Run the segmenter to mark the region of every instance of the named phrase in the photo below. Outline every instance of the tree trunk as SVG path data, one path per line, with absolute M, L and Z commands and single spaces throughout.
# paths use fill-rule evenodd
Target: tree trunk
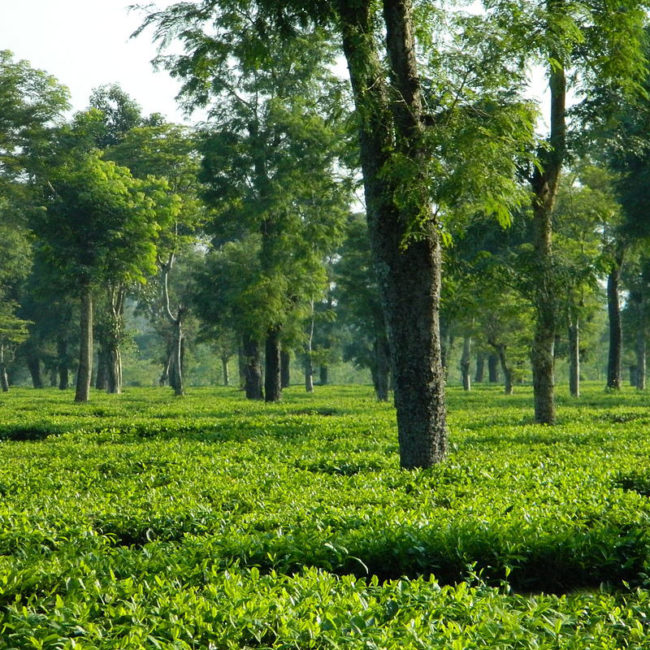
M 115 394 L 121 394 L 122 390 L 122 366 L 121 353 L 120 349 L 117 347 L 108 351 L 107 360 L 107 382 L 106 389 L 108 393 Z
M 475 383 L 481 383 L 484 381 L 485 359 L 485 355 L 483 352 L 479 352 L 476 357 L 476 366 L 475 377 L 474 379 Z
M 184 346 L 182 324 L 185 310 L 182 305 L 178 305 L 175 316 L 171 311 L 169 288 L 169 275 L 174 264 L 175 260 L 175 254 L 171 253 L 166 263 L 160 263 L 161 273 L 162 271 L 163 298 L 164 310 L 167 317 L 173 328 L 173 334 L 169 366 L 169 379 L 170 385 L 173 389 L 176 396 L 181 396 L 184 394 L 183 375 Z
M 58 374 L 58 386 L 60 390 L 67 390 L 69 387 L 69 371 L 68 348 L 68 342 L 62 335 L 57 338 L 57 352 Z
M 95 381 L 95 388 L 98 390 L 106 390 L 108 385 L 108 365 L 109 365 L 107 349 L 100 343 L 97 358 L 97 365 Z
M 280 331 L 280 327 L 271 327 L 267 332 L 265 344 L 265 375 L 264 379 L 265 387 L 265 402 L 276 402 L 281 400 L 281 352 Z
M 609 346 L 607 380 L 607 388 L 610 390 L 620 390 L 622 382 L 621 378 L 622 368 L 622 323 L 620 305 L 619 287 L 622 263 L 622 257 L 617 257 L 616 261 L 608 276 L 607 287 L 608 317 L 609 315 Z
M 578 398 L 580 395 L 580 366 L 579 343 L 579 320 L 577 315 L 570 320 L 568 329 L 569 351 L 569 384 L 571 396 Z
M 122 367 L 121 346 L 124 335 L 124 305 L 126 294 L 126 288 L 120 282 L 116 285 L 109 283 L 107 289 L 107 300 L 109 312 L 104 345 L 106 350 L 106 389 L 108 393 L 119 395 L 122 391 Z
M 30 345 L 27 355 L 26 361 L 31 378 L 33 387 L 36 389 L 42 389 L 44 386 L 41 371 L 41 365 L 39 356 L 34 349 L 33 350 Z
M 229 386 L 230 381 L 229 372 L 229 365 L 228 365 L 230 357 L 226 355 L 222 355 L 221 358 L 222 365 L 223 383 L 225 387 Z
M 471 337 L 466 335 L 463 341 L 463 351 L 460 363 L 460 367 L 461 371 L 463 388 L 466 392 L 471 390 L 470 366 L 471 354 Z
M 81 300 L 80 323 L 80 338 L 79 361 L 77 376 L 75 398 L 75 402 L 86 402 L 89 400 L 92 372 L 93 348 L 93 309 L 92 290 L 89 283 L 85 283 L 82 287 Z
M 509 366 L 506 353 L 506 347 L 503 343 L 495 346 L 504 376 L 504 391 L 506 395 L 513 395 L 513 383 L 512 378 L 513 372 L 511 367 Z
M 646 390 L 646 342 L 644 322 L 641 325 L 638 329 L 636 343 L 636 358 L 637 362 L 636 381 L 635 385 L 638 390 Z
M 173 388 L 175 396 L 181 396 L 184 394 L 183 375 L 183 347 L 182 314 L 180 308 L 174 321 L 173 343 L 170 367 L 169 384 Z
M 388 401 L 389 395 L 390 359 L 390 352 L 388 342 L 383 332 L 376 336 L 373 347 L 375 362 L 372 369 L 373 379 L 377 400 L 384 402 Z
M 314 391 L 313 374 L 313 366 L 311 354 L 311 351 L 306 351 L 304 358 L 304 370 L 305 388 L 306 392 L 312 393 Z
M 386 87 L 375 39 L 371 0 L 351 3 L 346 0 L 337 0 L 345 52 L 360 126 L 360 153 L 370 237 L 388 330 L 397 415 L 400 462 L 403 468 L 428 467 L 442 460 L 446 451 L 446 418 L 444 396 L 444 373 L 441 359 L 439 317 L 441 259 L 439 230 L 430 205 L 427 174 L 429 154 L 424 145 L 422 104 L 416 62 L 410 1 L 406 0 L 383 0 L 384 20 L 386 27 L 386 46 L 391 68 L 391 95 Z M 411 163 L 412 173 L 407 177 L 385 173 L 390 166 L 392 151 Z M 417 237 L 407 242 L 411 227 L 417 228 Z
M 552 252 L 552 214 L 566 151 L 566 97 L 567 85 L 562 53 L 552 47 L 547 56 L 552 60 L 549 69 L 550 108 L 550 130 L 547 147 L 540 149 L 538 153 L 539 164 L 535 168 L 531 182 L 533 194 L 533 244 L 535 255 L 534 281 L 535 287 L 533 298 L 536 315 L 535 331 L 531 356 L 533 372 L 535 422 L 554 425 L 555 419 L 554 380 L 554 348 L 557 325 L 557 291 Z M 549 10 L 559 18 L 565 12 L 563 0 L 549 0 Z
M 243 340 L 243 351 L 245 363 L 245 394 L 248 399 L 257 400 L 263 399 L 262 381 L 259 346 L 258 342 L 248 335 L 244 335 Z
M 499 361 L 498 355 L 494 354 L 490 354 L 488 357 L 488 373 L 489 383 L 499 383 L 499 373 L 498 369 Z
M 449 360 L 451 356 L 454 340 L 453 330 L 449 322 L 446 318 L 445 321 L 441 322 L 440 329 L 441 353 L 441 362 L 443 369 L 444 376 L 446 381 L 448 377 L 449 365 Z
M 328 384 L 328 373 L 329 367 L 325 364 L 321 364 L 319 369 L 319 373 L 320 385 L 323 386 Z
M 290 386 L 290 368 L 291 356 L 289 350 L 281 349 L 281 386 L 283 389 Z

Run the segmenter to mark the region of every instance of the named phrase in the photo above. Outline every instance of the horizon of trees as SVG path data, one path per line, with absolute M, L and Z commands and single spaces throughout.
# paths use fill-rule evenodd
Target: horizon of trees
M 607 327 L 607 389 L 619 390 L 625 364 L 637 388 L 645 390 L 650 230 L 645 189 L 649 166 L 646 4 L 629 0 L 585 5 L 554 0 L 537 3 L 487 2 L 481 15 L 400 0 L 315 3 L 239 0 L 200 0 L 149 14 L 142 25 L 159 41 L 181 40 L 183 52 L 160 60 L 183 83 L 180 98 L 187 110 L 201 108 L 208 118 L 195 128 L 171 124 L 155 113 L 147 117 L 118 84 L 93 90 L 88 109 L 66 119 L 67 91 L 57 80 L 2 51 L 0 61 L 0 230 L 0 381 L 6 391 L 15 368 L 27 367 L 34 387 L 44 386 L 43 372 L 63 390 L 76 373 L 76 401 L 88 401 L 91 387 L 121 392 L 125 355 L 141 355 L 159 364 L 158 382 L 184 394 L 187 363 L 198 348 L 215 360 L 226 385 L 236 360 L 240 384 L 250 399 L 278 400 L 300 365 L 306 390 L 328 381 L 328 368 L 342 360 L 369 372 L 379 401 L 395 395 L 402 467 L 426 467 L 444 458 L 446 447 L 444 383 L 456 371 L 464 388 L 500 376 L 506 393 L 532 374 L 535 421 L 553 425 L 556 363 L 565 358 L 571 395 L 580 396 L 581 364 L 599 359 Z M 526 98 L 532 64 L 546 66 L 550 89 L 548 113 Z M 338 56 L 346 59 L 352 87 L 331 73 Z M 536 130 L 545 117 L 550 120 L 546 137 Z M 128 332 L 138 322 L 141 336 Z

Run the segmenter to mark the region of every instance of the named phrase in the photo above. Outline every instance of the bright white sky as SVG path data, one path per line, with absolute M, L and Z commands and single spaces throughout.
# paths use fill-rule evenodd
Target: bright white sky
M 164 71 L 155 72 L 150 62 L 157 50 L 151 42 L 151 33 L 146 32 L 136 39 L 129 39 L 130 34 L 142 23 L 142 14 L 128 11 L 128 6 L 137 0 L 0 0 L 0 48 L 13 51 L 16 60 L 26 59 L 35 68 L 44 70 L 55 77 L 71 90 L 71 101 L 75 111 L 87 108 L 90 94 L 93 89 L 104 84 L 117 83 L 140 104 L 145 114 L 160 112 L 172 121 L 180 122 L 184 119 L 174 100 L 179 85 Z M 156 3 L 160 8 L 172 4 L 171 0 L 160 0 Z
M 142 23 L 143 13 L 127 11 L 130 4 L 134 4 L 139 0 L 0 0 L 0 49 L 10 49 L 17 59 L 26 59 L 34 67 L 53 75 L 70 89 L 73 110 L 87 109 L 90 92 L 100 85 L 117 83 L 140 104 L 145 114 L 160 112 L 171 121 L 180 122 L 187 119 L 178 108 L 174 98 L 178 91 L 178 84 L 164 71 L 155 72 L 150 62 L 157 53 L 151 41 L 151 32 L 146 32 L 135 39 L 130 39 L 130 34 Z M 540 97 L 546 84 L 539 78 L 533 86 L 532 95 Z M 159 9 L 172 4 L 175 0 L 154 0 Z M 146 4 L 148 0 L 140 0 L 140 4 Z

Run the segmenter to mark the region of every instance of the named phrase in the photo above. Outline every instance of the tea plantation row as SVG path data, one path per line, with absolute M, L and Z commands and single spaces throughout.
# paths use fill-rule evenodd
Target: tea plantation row
M 56 390 L 17 390 L 0 398 L 0 648 L 650 648 L 649 620 L 650 506 L 650 414 L 646 396 L 630 391 L 614 396 L 595 386 L 580 400 L 561 399 L 559 426 L 551 428 L 531 424 L 531 394 L 507 397 L 486 386 L 470 394 L 450 390 L 450 456 L 442 465 L 420 473 L 399 471 L 393 408 L 375 402 L 369 389 L 361 387 L 323 387 L 312 396 L 292 387 L 281 404 L 249 403 L 234 389 L 195 390 L 181 400 L 160 389 L 132 389 L 123 396 L 94 395 L 91 404 L 76 405 Z

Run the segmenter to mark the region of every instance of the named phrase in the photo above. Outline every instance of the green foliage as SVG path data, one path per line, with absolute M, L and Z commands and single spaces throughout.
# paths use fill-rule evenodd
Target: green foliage
M 156 259 L 156 241 L 162 225 L 173 219 L 178 207 L 177 197 L 169 192 L 165 183 L 152 178 L 143 181 L 133 178 L 127 169 L 102 160 L 98 155 L 90 155 L 80 161 L 69 162 L 51 171 L 47 185 L 49 192 L 47 207 L 37 218 L 34 225 L 39 239 L 40 253 L 73 285 L 79 282 L 93 283 L 102 280 L 131 282 L 144 280 L 146 275 L 154 272 Z
M 119 401 L 104 394 L 91 405 L 71 405 L 55 391 L 16 390 L 12 398 L 0 397 L 4 418 L 0 433 L 5 461 L 0 468 L 0 647 L 240 647 L 515 648 L 644 647 L 650 604 L 646 588 L 649 557 L 647 473 L 638 462 L 650 452 L 645 431 L 649 423 L 644 398 L 629 390 L 613 396 L 591 386 L 581 401 L 563 401 L 559 425 L 552 429 L 521 420 L 530 395 L 507 398 L 486 387 L 467 395 L 450 389 L 451 456 L 448 461 L 427 471 L 399 471 L 392 408 L 375 402 L 368 387 L 322 388 L 316 397 L 289 388 L 283 403 L 270 406 L 247 402 L 237 390 L 193 390 L 182 403 L 155 389 L 128 390 Z

